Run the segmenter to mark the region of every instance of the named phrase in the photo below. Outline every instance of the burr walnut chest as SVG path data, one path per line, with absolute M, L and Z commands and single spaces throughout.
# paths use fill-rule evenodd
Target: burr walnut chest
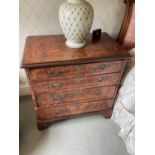
M 80 114 L 96 112 L 100 112 L 107 118 L 111 117 L 112 110 L 117 93 L 123 73 L 127 59 L 129 56 L 125 50 L 109 37 L 108 33 L 102 33 L 101 39 L 97 42 L 92 43 L 91 38 L 91 34 L 87 40 L 87 44 L 84 48 L 78 49 L 74 49 L 68 48 L 65 44 L 65 39 L 63 35 L 35 36 L 28 37 L 26 42 L 22 64 L 22 68 L 25 68 L 30 87 L 36 115 L 38 128 L 39 130 L 46 128 L 50 122 L 61 119 L 67 118 L 71 116 L 75 116 Z

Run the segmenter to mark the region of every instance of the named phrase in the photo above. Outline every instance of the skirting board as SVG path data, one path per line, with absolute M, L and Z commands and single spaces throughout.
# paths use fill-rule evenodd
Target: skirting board
M 29 86 L 27 82 L 20 82 L 19 85 L 19 95 L 22 96 L 30 95 L 30 91 Z

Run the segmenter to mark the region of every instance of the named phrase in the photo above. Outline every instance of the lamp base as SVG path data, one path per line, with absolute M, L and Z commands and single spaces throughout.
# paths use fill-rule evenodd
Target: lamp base
M 66 45 L 70 48 L 81 48 L 85 46 L 86 45 L 86 41 L 80 42 L 82 43 L 75 43 L 67 40 L 66 43 Z

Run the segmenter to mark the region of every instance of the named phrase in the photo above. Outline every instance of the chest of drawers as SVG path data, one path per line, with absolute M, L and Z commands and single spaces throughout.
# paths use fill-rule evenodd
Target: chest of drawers
M 111 116 L 112 111 L 114 103 L 127 59 L 129 56 L 126 51 L 110 38 L 108 34 L 103 33 L 100 41 L 93 43 L 91 41 L 91 37 L 88 37 L 88 43 L 86 47 L 79 49 L 71 49 L 65 46 L 65 40 L 62 35 L 40 36 L 36 36 L 28 37 L 26 42 L 23 59 L 22 66 L 25 69 L 31 90 L 32 97 L 36 114 L 37 120 L 38 129 L 43 129 L 48 127 L 49 123 L 54 121 L 81 114 L 95 112 L 101 112 L 107 118 Z

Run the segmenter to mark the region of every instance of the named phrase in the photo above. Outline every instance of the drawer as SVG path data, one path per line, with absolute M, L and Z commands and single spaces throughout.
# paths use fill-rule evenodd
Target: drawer
M 87 64 L 75 65 L 66 66 L 50 67 L 44 68 L 30 69 L 29 71 L 30 75 L 30 79 L 33 81 L 44 81 L 49 80 L 55 78 L 55 79 L 69 77 L 70 75 L 70 77 L 74 76 L 73 77 L 81 75 L 89 75 L 100 74 L 116 72 L 120 72 L 122 68 L 123 62 L 125 61 L 121 60 L 118 60 L 120 61 L 113 61 L 103 62 Z
M 105 99 L 113 98 L 115 94 L 116 88 L 116 86 L 109 86 L 105 87 L 91 88 L 82 89 L 78 88 L 64 91 L 54 92 L 42 93 L 36 96 L 36 99 L 38 106 L 43 106 L 56 105 L 60 105 L 67 104 L 72 102 L 81 101 L 91 101 Z
M 99 87 L 101 86 L 114 85 L 118 84 L 121 77 L 120 78 L 121 74 L 119 73 L 114 73 L 112 74 L 95 75 L 89 76 L 79 76 L 71 78 L 66 78 L 65 80 L 61 78 L 62 79 L 56 79 L 44 82 L 33 82 L 32 85 L 33 90 L 35 94 L 46 92 L 54 92 L 66 89 L 81 88 Z
M 49 107 L 41 108 L 36 109 L 37 117 L 40 120 L 48 120 L 55 119 L 61 117 L 67 116 L 71 116 L 84 113 L 100 111 L 104 110 L 108 110 L 108 109 L 112 108 L 113 104 L 113 99 L 108 99 L 110 100 L 105 100 L 95 101 L 80 103 L 81 102 L 76 102 L 71 105 L 67 105 L 54 107 L 54 106 Z

